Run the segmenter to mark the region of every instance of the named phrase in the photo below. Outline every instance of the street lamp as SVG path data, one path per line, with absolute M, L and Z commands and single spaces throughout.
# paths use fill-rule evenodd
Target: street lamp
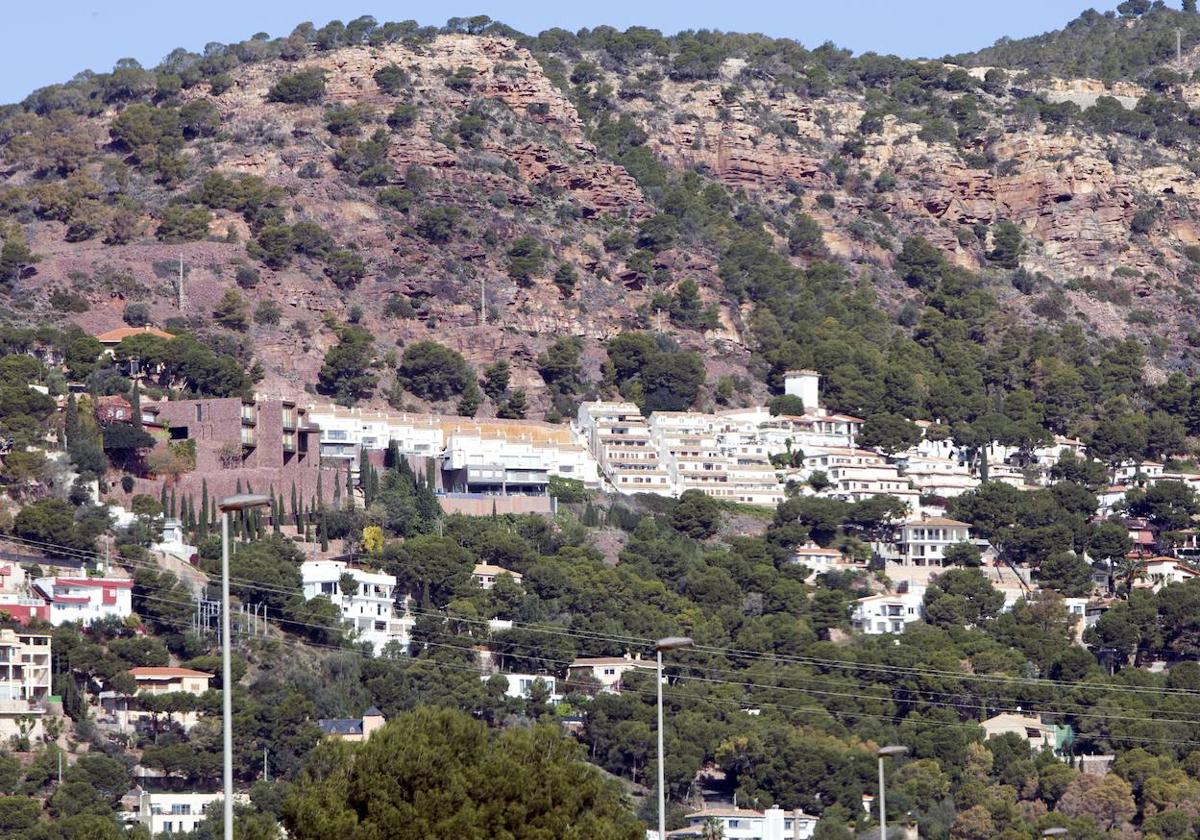
M 229 584 L 230 542 L 229 524 L 230 513 L 258 507 L 267 507 L 273 502 L 269 496 L 254 494 L 238 494 L 219 500 L 217 505 L 222 517 L 222 599 L 221 604 L 223 733 L 223 781 L 224 795 L 223 808 L 225 840 L 233 840 L 233 784 L 232 761 L 232 699 Z
M 695 644 L 690 637 L 667 637 L 658 640 L 655 644 L 657 671 L 657 729 L 658 763 L 657 773 L 658 777 L 658 840 L 665 840 L 665 788 L 663 702 L 662 686 L 663 678 L 663 652 L 691 647 Z
M 887 840 L 886 820 L 885 781 L 884 759 L 890 757 L 900 757 L 906 755 L 909 751 L 907 747 L 900 745 L 892 745 L 879 748 L 877 752 L 878 760 L 879 786 L 879 808 L 880 830 L 880 840 Z

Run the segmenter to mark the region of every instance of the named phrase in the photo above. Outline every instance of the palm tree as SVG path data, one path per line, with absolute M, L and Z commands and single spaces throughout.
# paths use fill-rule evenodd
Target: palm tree
M 701 837 L 705 840 L 723 840 L 724 836 L 723 825 L 715 817 L 708 817 L 703 824 Z
M 1135 580 L 1143 576 L 1144 572 L 1144 565 L 1143 560 L 1139 557 L 1121 557 L 1114 565 L 1114 573 L 1124 581 L 1127 595 Z

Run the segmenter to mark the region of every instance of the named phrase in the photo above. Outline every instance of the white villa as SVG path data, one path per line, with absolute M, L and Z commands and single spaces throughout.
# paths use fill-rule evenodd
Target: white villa
M 396 577 L 380 572 L 373 572 L 350 566 L 343 561 L 311 560 L 301 564 L 302 590 L 306 599 L 324 596 L 341 608 L 343 624 L 350 626 L 360 640 L 370 642 L 377 656 L 389 642 L 396 642 L 407 651 L 415 619 L 407 615 L 397 615 L 395 607 Z M 343 573 L 352 576 L 356 585 L 356 592 L 349 593 L 341 591 L 341 580 Z
M 920 621 L 923 615 L 924 586 L 911 586 L 906 592 L 886 593 L 864 597 L 856 601 L 851 616 L 851 623 L 854 628 L 865 634 L 872 635 L 888 633 L 903 633 L 907 624 Z

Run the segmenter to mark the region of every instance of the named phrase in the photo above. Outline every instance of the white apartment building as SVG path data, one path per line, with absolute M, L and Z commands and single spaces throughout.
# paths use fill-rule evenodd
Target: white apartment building
M 393 442 L 402 454 L 427 457 L 441 456 L 453 463 L 477 466 L 535 463 L 548 474 L 581 480 L 588 486 L 596 486 L 598 479 L 597 467 L 588 450 L 575 441 L 569 428 L 539 421 L 511 420 L 375 411 L 331 405 L 310 405 L 308 417 L 321 428 L 321 457 L 327 463 L 346 465 L 356 473 L 361 450 L 386 450 Z
M 322 560 L 309 560 L 301 565 L 303 595 L 307 599 L 323 596 L 341 608 L 342 622 L 352 628 L 357 639 L 370 642 L 377 656 L 389 642 L 397 642 L 406 651 L 411 639 L 411 631 L 415 621 L 410 616 L 397 614 L 395 602 L 396 577 L 380 572 L 374 572 L 350 566 L 344 561 Z M 341 591 L 341 580 L 343 573 L 352 576 L 356 585 L 356 592 L 350 593 Z
M 429 415 L 384 412 L 326 404 L 308 406 L 308 419 L 320 427 L 321 458 L 323 462 L 344 466 L 357 473 L 359 456 L 362 449 L 375 450 L 387 449 L 392 441 L 396 442 L 401 452 L 414 455 L 434 456 L 441 452 L 443 445 L 442 425 L 437 419 Z
M 668 495 L 673 491 L 670 474 L 663 464 L 647 423 L 636 406 L 631 403 L 603 402 L 581 403 L 577 414 L 576 429 L 597 462 L 604 476 L 617 492 L 628 494 L 644 492 Z
M 128 821 L 139 823 L 147 828 L 152 837 L 187 834 L 194 831 L 205 818 L 205 808 L 211 804 L 223 802 L 223 793 L 173 792 L 148 792 L 138 788 L 136 810 L 125 815 Z M 246 804 L 249 800 L 246 794 L 234 793 L 235 803 Z
M 51 694 L 51 639 L 49 635 L 20 632 L 5 628 L 0 630 L 0 743 L 24 735 L 32 739 L 40 738 L 44 732 L 43 723 L 47 700 Z
M 888 633 L 903 633 L 907 624 L 920 621 L 923 615 L 924 586 L 912 586 L 906 592 L 896 593 L 885 593 L 857 599 L 851 615 L 851 623 L 854 628 L 865 634 L 872 635 Z
M 521 441 L 513 442 L 503 438 L 492 438 L 469 432 L 454 432 L 449 435 L 441 459 L 442 481 L 447 492 L 464 493 L 543 495 L 547 492 L 550 473 L 557 465 L 557 451 L 538 447 L 531 442 Z
M 727 481 L 727 499 L 740 503 L 770 507 L 776 506 L 786 498 L 778 473 L 769 461 L 731 455 L 730 462 L 726 467 Z
M 132 578 L 42 577 L 34 581 L 34 589 L 50 606 L 50 623 L 56 627 L 69 622 L 78 622 L 85 626 L 98 619 L 112 617 L 123 619 L 132 614 Z
M 727 840 L 809 840 L 813 837 L 819 818 L 805 813 L 799 809 L 790 811 L 775 807 L 762 811 L 742 808 L 713 806 L 687 815 L 688 828 L 668 833 L 670 838 L 687 838 L 708 836 L 704 833 L 707 824 L 715 822 L 721 830 L 721 836 Z
M 909 520 L 900 526 L 898 538 L 894 546 L 882 552 L 888 559 L 906 566 L 944 566 L 945 551 L 953 545 L 972 542 L 969 524 L 955 520 L 941 517 Z

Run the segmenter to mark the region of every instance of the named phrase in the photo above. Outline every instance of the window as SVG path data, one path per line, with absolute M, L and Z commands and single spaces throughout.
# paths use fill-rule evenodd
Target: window
M 196 419 L 197 422 L 200 422 L 204 420 L 203 413 L 203 404 L 198 402 L 195 407 Z
M 615 675 L 615 668 L 604 668 L 603 672 L 605 676 L 610 676 Z
M 165 833 L 173 833 L 174 825 L 172 821 L 165 821 L 163 824 L 163 829 Z

